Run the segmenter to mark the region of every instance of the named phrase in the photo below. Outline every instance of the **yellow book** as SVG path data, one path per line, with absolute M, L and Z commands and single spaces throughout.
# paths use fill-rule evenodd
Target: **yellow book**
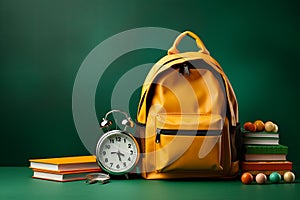
M 97 157 L 90 155 L 92 156 L 78 156 L 64 157 L 54 158 L 34 159 L 30 159 L 30 168 L 37 169 L 47 170 L 60 172 L 65 171 L 85 170 L 92 169 L 100 169 L 100 168 L 97 163 L 96 158 Z

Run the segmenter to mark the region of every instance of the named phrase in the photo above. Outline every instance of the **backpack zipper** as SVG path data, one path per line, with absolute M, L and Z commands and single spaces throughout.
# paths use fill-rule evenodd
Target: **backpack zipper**
M 156 142 L 157 144 L 160 143 L 160 139 L 161 129 L 156 129 Z
M 189 136 L 216 136 L 221 135 L 222 130 L 177 130 L 163 129 L 157 128 L 156 131 L 156 136 L 155 141 L 158 145 L 160 143 L 161 135 L 172 135 Z

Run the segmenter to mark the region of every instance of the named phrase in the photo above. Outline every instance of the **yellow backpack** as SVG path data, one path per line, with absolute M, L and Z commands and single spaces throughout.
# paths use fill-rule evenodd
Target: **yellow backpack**
M 146 78 L 142 89 L 137 116 L 137 132 L 140 138 L 141 154 L 141 166 L 142 176 L 147 179 L 193 178 L 205 178 L 209 177 L 220 178 L 227 178 L 236 177 L 239 170 L 238 152 L 237 147 L 238 107 L 236 97 L 232 87 L 228 79 L 217 61 L 212 58 L 203 43 L 197 35 L 189 31 L 180 34 L 176 39 L 173 45 L 169 50 L 167 55 L 158 61 L 151 69 Z M 178 44 L 187 34 L 195 39 L 196 43 L 200 50 L 197 52 L 188 52 L 180 53 L 177 49 Z

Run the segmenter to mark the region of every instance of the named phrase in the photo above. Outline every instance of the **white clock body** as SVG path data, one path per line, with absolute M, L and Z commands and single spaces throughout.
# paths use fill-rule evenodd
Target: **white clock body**
M 132 171 L 138 162 L 139 158 L 140 150 L 137 142 L 135 138 L 129 133 L 125 131 L 117 130 L 113 130 L 104 134 L 99 140 L 97 144 L 96 151 L 97 162 L 103 170 L 111 174 L 115 175 L 119 175 L 126 174 Z

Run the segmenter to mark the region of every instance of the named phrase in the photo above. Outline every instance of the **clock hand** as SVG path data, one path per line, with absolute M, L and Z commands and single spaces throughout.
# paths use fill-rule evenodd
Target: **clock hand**
M 121 153 L 118 149 L 118 152 L 111 152 L 111 154 L 117 154 L 120 162 L 121 160 L 122 162 L 121 156 L 125 157 L 125 154 Z
M 124 157 L 126 155 L 120 152 L 118 152 L 118 154 Z
M 123 161 L 121 159 L 120 152 L 117 153 L 119 160 L 119 161 Z
M 121 155 L 120 156 L 120 152 L 119 151 L 117 152 L 111 152 L 111 154 L 117 154 L 120 162 L 121 160 L 122 162 L 121 157 L 122 154 L 123 157 L 125 155 L 121 153 Z

